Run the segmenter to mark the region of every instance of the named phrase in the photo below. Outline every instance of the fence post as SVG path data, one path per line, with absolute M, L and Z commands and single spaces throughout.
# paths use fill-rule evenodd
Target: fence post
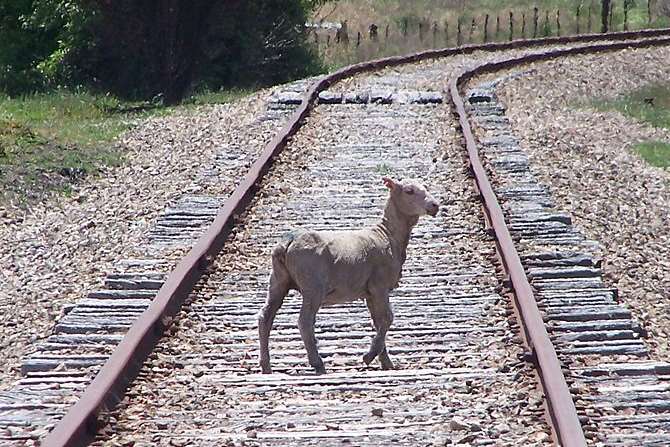
M 457 22 L 457 34 L 456 45 L 461 47 L 462 43 L 461 29 L 462 23 L 462 18 L 463 17 L 459 16 Z
M 648 21 L 648 25 L 651 26 L 652 20 L 652 0 L 648 0 L 647 3 Z
M 487 14 L 485 15 L 484 28 L 484 32 L 483 41 L 484 43 L 488 42 L 488 30 L 489 14 Z
M 372 41 L 377 42 L 378 40 L 378 27 L 376 24 L 372 23 L 369 28 L 369 39 Z
M 601 32 L 604 33 L 608 32 L 609 28 L 609 24 L 608 20 L 610 13 L 610 0 L 602 0 L 601 20 L 602 24 Z
M 538 17 L 539 11 L 537 6 L 533 8 L 534 13 L 533 18 L 533 38 L 535 38 L 537 37 L 538 25 Z
M 609 19 L 608 17 L 609 23 L 609 30 L 612 31 L 613 31 L 613 13 L 615 6 L 615 1 L 613 0 L 611 0 L 611 4 L 609 14 Z
M 361 33 L 359 30 L 357 33 L 357 37 L 356 46 L 359 47 L 361 43 Z
M 557 36 L 561 36 L 561 31 L 560 14 L 560 10 L 557 9 L 556 14 L 556 18 L 557 30 L 556 34 Z
M 524 38 L 526 37 L 526 21 L 525 12 L 523 12 L 522 15 L 522 24 L 521 33 L 521 37 Z
M 349 41 L 348 36 L 348 29 L 347 20 L 346 20 L 342 22 L 341 26 L 336 32 L 336 42 L 339 43 L 348 44 Z
M 418 29 L 419 37 L 420 42 L 423 42 L 424 36 L 425 33 L 423 20 L 420 20 L 418 25 Z
M 500 28 L 500 17 L 498 14 L 496 17 L 496 28 L 495 33 L 496 37 L 495 40 L 497 41 L 499 40 Z
M 514 37 L 514 26 L 513 11 L 509 11 L 509 40 L 512 41 Z
M 580 0 L 577 6 L 576 11 L 576 34 L 580 34 L 580 17 L 581 13 L 582 1 Z
M 432 29 L 433 41 L 432 47 L 433 46 L 434 49 L 437 45 L 438 25 L 436 21 L 433 23 Z
M 445 43 L 445 46 L 449 46 L 449 25 L 448 20 L 445 19 L 444 24 Z
M 389 24 L 387 23 L 385 27 L 385 41 L 388 41 L 389 35 Z
M 543 37 L 546 37 L 551 36 L 551 28 L 549 16 L 549 10 L 545 10 L 545 20 L 543 28 Z
M 469 40 L 468 38 L 469 43 L 472 43 L 472 40 L 475 28 L 476 28 L 476 20 L 473 16 L 472 20 L 471 25 L 469 32 Z
M 629 0 L 624 0 L 623 6 L 624 12 L 624 17 L 623 28 L 624 32 L 629 30 L 628 20 L 629 4 Z
M 590 33 L 591 33 L 592 29 L 592 14 L 593 0 L 591 0 L 589 4 L 588 14 L 587 27 L 587 32 Z

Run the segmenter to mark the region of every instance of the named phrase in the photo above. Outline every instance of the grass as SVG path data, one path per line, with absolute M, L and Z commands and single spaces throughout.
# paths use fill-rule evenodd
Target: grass
M 123 153 L 113 142 L 121 133 L 129 129 L 140 120 L 149 116 L 171 113 L 175 108 L 168 108 L 151 103 L 122 101 L 110 95 L 105 95 L 58 90 L 50 92 L 34 94 L 13 98 L 0 96 L 0 206 L 9 202 L 24 205 L 53 191 L 68 192 L 73 184 L 85 176 L 95 174 L 107 166 L 117 166 L 123 163 Z M 249 90 L 234 90 L 220 92 L 204 91 L 193 95 L 184 102 L 184 107 L 231 102 L 247 94 Z
M 670 82 L 664 83 L 649 84 L 624 96 L 609 100 L 597 100 L 592 103 L 596 109 L 606 111 L 615 110 L 625 115 L 658 128 L 670 129 Z M 670 167 L 670 143 L 661 141 L 648 141 L 636 145 L 635 149 L 643 159 L 653 166 L 665 168 Z
M 669 83 L 653 84 L 647 85 L 622 97 L 611 100 L 601 101 L 597 101 L 595 104 L 597 108 L 605 110 L 616 110 L 626 115 L 656 127 L 670 129 L 670 81 Z
M 578 28 L 581 33 L 600 31 L 600 0 L 417 0 L 341 0 L 333 3 L 327 3 L 316 10 L 311 20 L 317 23 L 321 21 L 340 23 L 347 21 L 348 44 L 336 43 L 336 29 L 316 29 L 310 37 L 326 65 L 332 69 L 349 64 L 385 56 L 403 54 L 425 49 L 449 47 L 463 44 L 509 40 L 511 33 L 513 38 L 533 37 L 533 7 L 538 7 L 537 37 L 575 34 Z M 648 27 L 647 1 L 636 1 L 630 9 L 628 15 L 628 28 L 632 30 Z M 621 1 L 613 1 L 612 31 L 623 30 L 624 15 Z M 670 19 L 661 14 L 661 9 L 657 6 L 652 15 L 652 27 L 668 26 Z M 378 37 L 376 41 L 369 37 L 369 26 L 374 23 L 378 28 Z M 509 12 L 513 12 L 513 26 L 510 34 Z M 485 15 L 489 15 L 488 25 L 485 33 L 484 26 Z M 576 17 L 577 7 L 581 3 L 579 22 Z M 560 32 L 557 23 L 557 11 L 560 11 Z M 456 34 L 459 21 L 461 25 L 460 37 Z M 500 21 L 497 27 L 497 17 Z
M 246 89 L 238 88 L 233 88 L 233 89 L 214 91 L 206 89 L 198 91 L 186 99 L 183 104 L 186 105 L 193 105 L 224 104 L 233 102 L 251 94 L 257 90 L 256 88 L 250 88 Z
M 670 143 L 659 141 L 650 141 L 635 145 L 635 149 L 642 158 L 648 163 L 653 166 L 663 168 L 670 168 Z

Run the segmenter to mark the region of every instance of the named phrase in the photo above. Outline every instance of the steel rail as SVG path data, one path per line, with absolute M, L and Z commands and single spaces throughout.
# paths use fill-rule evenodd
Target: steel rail
M 291 137 L 296 133 L 315 104 L 319 93 L 337 81 L 355 74 L 428 59 L 484 51 L 495 51 L 551 45 L 609 40 L 625 40 L 670 35 L 670 29 L 661 29 L 616 33 L 547 38 L 465 46 L 460 47 L 425 51 L 404 56 L 391 57 L 350 65 L 323 77 L 312 85 L 306 93 L 302 102 L 289 121 L 266 146 L 257 160 L 218 213 L 214 221 L 170 274 L 150 305 L 133 324 L 79 399 L 69 410 L 42 443 L 42 447 L 81 446 L 89 443 L 100 425 L 98 419 L 101 414 L 112 409 L 121 400 L 126 388 L 138 372 L 163 333 L 169 326 L 184 301 L 215 256 L 221 249 L 226 239 L 259 188 L 261 181 Z
M 499 255 L 508 274 L 515 298 L 515 303 L 527 341 L 539 373 L 556 437 L 560 445 L 567 447 L 578 447 L 587 446 L 580 421 L 559 361 L 546 329 L 532 289 L 506 223 L 503 212 L 491 185 L 479 154 L 477 144 L 471 128 L 460 89 L 467 81 L 475 76 L 506 69 L 523 64 L 573 55 L 664 45 L 670 45 L 670 37 L 650 40 L 593 45 L 532 54 L 503 61 L 482 64 L 473 69 L 462 72 L 459 76 L 451 80 L 449 85 L 452 102 L 458 115 L 461 132 L 465 140 L 470 165 L 481 196 L 488 219 L 496 238 Z

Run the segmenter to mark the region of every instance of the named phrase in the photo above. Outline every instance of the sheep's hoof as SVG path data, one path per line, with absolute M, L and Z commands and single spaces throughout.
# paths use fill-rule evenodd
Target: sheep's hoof
M 262 374 L 270 374 L 272 373 L 272 369 L 271 369 L 270 365 L 266 365 L 262 364 L 259 366 L 261 366 Z
M 322 365 L 318 366 L 316 366 L 314 367 L 316 375 L 321 375 L 326 374 L 326 370 L 324 366 Z
M 387 360 L 380 360 L 382 370 L 391 370 L 395 369 L 395 367 L 391 360 L 389 359 L 385 359 Z
M 363 360 L 366 365 L 370 365 L 370 364 L 374 359 L 377 356 L 370 353 L 366 353 L 363 357 Z

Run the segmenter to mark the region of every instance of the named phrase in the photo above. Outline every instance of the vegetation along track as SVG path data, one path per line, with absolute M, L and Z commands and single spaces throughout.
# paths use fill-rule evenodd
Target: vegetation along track
M 159 345 L 120 409 L 97 442 L 194 443 L 207 444 L 236 443 L 317 444 L 329 437 L 341 442 L 377 445 L 383 439 L 409 445 L 453 440 L 474 445 L 517 445 L 550 443 L 542 416 L 542 397 L 536 390 L 529 364 L 519 360 L 540 359 L 538 340 L 527 327 L 527 309 L 520 307 L 532 355 L 524 357 L 508 302 L 500 295 L 493 255 L 495 247 L 466 174 L 463 155 L 453 143 L 456 126 L 439 91 L 447 91 L 447 80 L 476 61 L 497 60 L 534 52 L 515 45 L 492 45 L 489 49 L 508 49 L 508 54 L 478 53 L 474 56 L 444 52 L 444 58 L 401 74 L 372 77 L 379 87 L 374 93 L 353 90 L 341 97 L 335 88 L 322 94 L 323 102 L 339 102 L 316 108 L 302 130 L 282 152 L 248 211 L 236 217 L 238 224 L 229 235 L 232 219 L 252 197 L 244 188 L 257 188 L 254 176 L 268 168 L 262 160 L 225 205 L 214 226 L 157 294 L 169 305 L 166 311 L 149 307 L 157 322 L 141 328 L 152 315 L 144 316 L 131 329 L 88 391 L 51 435 L 45 445 L 82 441 L 86 436 L 86 423 L 96 411 L 110 404 L 144 357 L 130 352 L 131 335 L 145 332 L 138 351 L 145 355 L 178 307 L 177 299 L 183 296 L 228 235 L 223 254 L 214 262 L 170 330 L 171 336 Z M 379 185 L 380 172 L 388 170 L 394 175 L 422 177 L 447 206 L 435 221 L 425 221 L 414 231 L 402 286 L 394 295 L 396 322 L 388 343 L 400 369 L 388 373 L 361 367 L 360 358 L 371 332 L 366 311 L 360 304 L 324 310 L 319 317 L 322 352 L 331 371 L 327 376 L 306 375 L 303 354 L 294 325 L 295 297 L 283 307 L 272 342 L 274 366 L 279 375 L 256 375 L 255 314 L 265 294 L 269 249 L 283 231 L 301 226 L 327 229 L 346 228 L 372 222 L 379 216 L 384 193 Z M 562 434 L 558 405 L 550 403 L 555 425 L 565 445 L 579 445 L 580 431 Z M 405 88 L 428 83 L 435 85 L 430 92 Z M 322 81 L 309 90 L 313 97 L 328 83 Z M 270 146 L 280 147 L 288 138 L 280 134 Z M 559 373 L 541 368 L 545 387 L 547 375 Z M 95 386 L 111 393 L 95 396 Z M 188 278 L 184 285 L 177 279 L 179 272 Z M 508 270 L 513 269 L 508 258 L 502 257 Z M 303 102 L 298 113 L 304 114 L 308 105 Z M 543 45 L 570 43 L 548 40 Z M 297 130 L 298 117 L 289 126 Z M 513 281 L 517 294 L 523 287 Z M 668 43 L 660 40 L 639 45 Z M 296 102 L 289 94 L 284 102 Z

